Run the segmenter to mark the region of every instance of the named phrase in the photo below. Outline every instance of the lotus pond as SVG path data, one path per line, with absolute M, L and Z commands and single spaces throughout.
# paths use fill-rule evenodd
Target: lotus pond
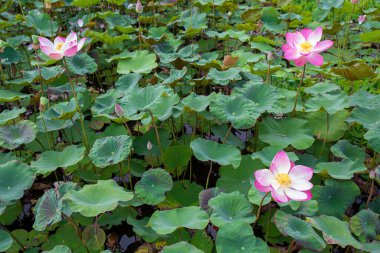
M 103 252 L 176 253 L 243 253 L 380 252 L 380 77 L 379 73 L 380 37 L 380 0 L 161 0 L 142 1 L 110 0 L 0 0 L 0 252 L 25 252 L 78 253 Z

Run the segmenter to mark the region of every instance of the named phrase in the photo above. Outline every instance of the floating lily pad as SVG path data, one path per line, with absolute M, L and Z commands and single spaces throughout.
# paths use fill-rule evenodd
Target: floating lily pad
M 213 84 L 225 85 L 229 84 L 231 81 L 235 81 L 243 79 L 242 78 L 240 74 L 239 74 L 241 70 L 237 68 L 231 68 L 227 70 L 223 71 L 218 71 L 217 69 L 213 68 L 211 68 L 207 76 L 207 78 L 213 81 L 215 83 Z
M 136 196 L 140 199 L 145 203 L 151 205 L 156 205 L 160 203 L 165 200 L 165 193 L 170 190 L 171 190 L 173 186 L 173 182 L 171 177 L 169 173 L 164 170 L 160 168 L 155 169 L 151 169 L 143 173 L 141 180 L 136 184 L 135 189 Z
M 130 153 L 130 149 L 132 145 L 132 141 L 130 137 L 126 135 L 120 135 L 118 136 L 111 136 L 99 139 L 96 140 L 93 146 L 90 151 L 89 156 L 90 160 L 98 167 L 103 168 L 110 165 L 116 164 L 126 159 Z
M 17 148 L 21 145 L 26 144 L 31 142 L 36 138 L 37 128 L 36 124 L 31 121 L 27 120 L 18 121 L 15 125 L 5 126 L 0 127 L 0 147 L 3 147 L 9 149 L 13 149 Z
M 300 119 L 292 118 L 277 120 L 270 118 L 265 118 L 260 125 L 259 130 L 259 139 L 264 142 L 274 146 L 285 148 L 291 145 L 297 149 L 304 149 L 309 148 L 313 144 L 314 140 L 311 134 L 311 129 L 306 126 L 307 121 Z
M 54 171 L 58 168 L 65 168 L 76 164 L 80 162 L 84 158 L 85 152 L 85 148 L 72 145 L 65 148 L 62 152 L 52 151 L 47 151 L 43 152 L 37 160 L 31 162 L 31 166 L 35 171 L 36 173 L 43 174 Z
M 254 222 L 256 216 L 252 214 L 252 206 L 245 196 L 239 192 L 235 191 L 230 193 L 221 193 L 217 196 L 208 201 L 208 205 L 212 208 L 213 211 L 210 217 L 211 222 L 216 226 L 220 227 L 234 222 L 244 222 L 249 224 Z
M 6 125 L 7 124 L 12 120 L 18 118 L 20 114 L 24 113 L 27 110 L 23 107 L 21 108 L 14 108 L 11 110 L 3 110 L 0 114 L 0 126 Z
M 77 75 L 81 75 L 90 74 L 94 73 L 97 69 L 97 65 L 94 59 L 89 56 L 88 54 L 84 53 L 80 54 L 77 54 L 74 56 L 67 59 L 67 66 L 70 71 L 71 72 Z
M 204 253 L 202 252 L 204 251 L 200 250 L 188 242 L 182 241 L 183 242 L 176 243 L 169 246 L 164 247 L 161 252 L 162 253 L 176 253 L 180 252 L 185 253 Z
M 20 199 L 24 195 L 24 191 L 30 188 L 34 182 L 35 176 L 33 172 L 28 165 L 23 163 L 19 161 L 12 160 L 0 165 L 0 202 L 4 202 L 6 203 L 11 201 Z
M 357 236 L 358 236 L 361 241 L 365 242 L 374 240 L 376 237 L 380 232 L 380 225 L 379 214 L 378 214 L 374 212 L 370 209 L 364 209 L 366 210 L 362 210 L 351 218 L 349 223 L 351 231 Z
M 156 233 L 161 234 L 169 234 L 173 232 L 177 229 L 182 227 L 190 229 L 204 229 L 209 222 L 209 218 L 207 213 L 199 207 L 193 206 L 188 207 L 178 208 L 177 209 L 161 211 L 155 211 L 151 217 L 149 221 L 150 226 Z
M 216 142 L 200 138 L 197 138 L 190 143 L 190 147 L 191 147 L 196 158 L 201 161 L 213 161 L 221 165 L 227 165 L 231 164 L 236 169 L 240 164 L 242 157 L 239 150 L 235 147 L 231 145 L 227 144 L 220 144 Z
M 86 217 L 94 217 L 100 214 L 105 212 L 114 210 L 118 206 L 118 202 L 123 201 L 125 202 L 130 200 L 133 198 L 133 194 L 124 190 L 123 188 L 116 184 L 116 182 L 112 180 L 99 180 L 96 184 L 92 185 L 85 185 L 81 190 L 77 191 L 72 190 L 65 194 L 63 200 L 68 200 L 69 206 L 73 212 L 78 212 Z
M 274 216 L 274 220 L 277 227 L 282 234 L 292 237 L 296 242 L 300 244 L 304 247 L 315 251 L 319 251 L 323 250 L 326 246 L 325 242 L 314 230 L 310 224 L 305 221 L 301 219 L 286 213 L 278 210 Z

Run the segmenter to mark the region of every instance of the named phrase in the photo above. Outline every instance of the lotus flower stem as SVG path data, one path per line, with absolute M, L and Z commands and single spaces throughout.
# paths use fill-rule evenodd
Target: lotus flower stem
M 21 250 L 22 252 L 26 250 L 27 248 L 27 247 L 23 245 L 17 237 L 11 233 L 12 232 L 8 230 L 5 225 L 4 225 L 0 223 L 0 228 L 9 234 L 12 238 L 21 248 Z
M 326 135 L 324 139 L 320 153 L 320 155 L 321 155 L 324 149 L 325 144 L 328 137 L 330 124 L 330 119 L 329 114 L 330 113 L 326 112 Z
M 253 227 L 254 227 L 258 221 L 260 217 L 262 206 L 265 198 L 269 195 L 270 191 L 266 193 L 262 198 L 260 202 L 259 207 L 257 212 L 255 222 L 254 220 Z
M 84 243 L 82 239 L 82 231 L 78 224 L 75 221 L 75 220 L 68 216 L 63 213 L 61 213 L 63 218 L 65 218 L 74 228 L 77 233 L 77 235 L 85 249 L 87 253 L 90 253 L 89 249 L 87 247 Z
M 372 196 L 374 192 L 374 181 L 373 178 L 371 181 L 371 185 L 369 194 L 368 198 L 366 202 L 366 207 L 367 209 L 370 202 L 371 202 Z
M 159 147 L 161 156 L 163 156 L 163 151 L 160 140 L 158 130 L 155 122 L 154 117 L 151 111 L 149 111 L 152 121 L 152 123 L 154 127 L 156 135 L 157 140 Z
M 75 88 L 72 83 L 70 78 L 69 71 L 67 65 L 66 59 L 64 57 L 63 60 L 65 68 L 68 78 L 69 83 L 71 87 L 76 104 L 77 110 L 80 116 L 80 121 L 82 129 L 83 136 L 83 140 L 87 151 L 89 151 L 89 146 L 87 136 L 85 131 L 83 114 L 82 113 L 77 96 L 75 89 Z
M 293 117 L 295 116 L 296 110 L 296 106 L 298 101 L 298 97 L 300 92 L 301 85 L 302 86 L 305 75 L 306 69 L 306 63 L 303 68 L 301 79 L 298 86 L 296 95 L 294 104 L 293 108 L 292 112 L 293 110 Z
M 210 159 L 210 167 L 209 172 L 207 177 L 205 189 L 207 190 L 208 188 L 209 180 L 212 170 L 212 162 Z

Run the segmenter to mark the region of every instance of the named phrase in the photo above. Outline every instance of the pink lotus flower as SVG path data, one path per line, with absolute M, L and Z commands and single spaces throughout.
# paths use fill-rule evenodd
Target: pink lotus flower
M 293 60 L 296 66 L 304 66 L 308 62 L 316 66 L 320 66 L 324 63 L 323 57 L 318 53 L 325 51 L 333 45 L 334 41 L 328 40 L 320 41 L 322 37 L 322 29 L 323 28 L 319 27 L 314 30 L 307 28 L 303 29 L 301 32 L 297 32 L 293 33 L 289 32 L 286 35 L 286 39 L 287 43 L 282 46 L 284 53 L 284 58 L 288 60 Z
M 82 38 L 78 43 L 77 39 L 77 35 L 75 32 L 71 32 L 67 37 L 68 38 L 63 38 L 59 36 L 55 38 L 54 43 L 47 39 L 42 37 L 38 37 L 40 43 L 40 47 L 43 53 L 49 57 L 55 60 L 59 60 L 63 58 L 64 56 L 69 57 L 71 57 L 77 54 L 83 46 L 85 42 L 86 38 Z
M 140 14 L 143 12 L 143 8 L 142 4 L 140 0 L 138 0 L 136 4 L 136 12 Z
M 351 0 L 352 5 L 353 4 L 356 4 L 360 2 L 360 0 Z
M 366 15 L 360 15 L 358 19 L 358 22 L 360 25 L 365 22 L 366 18 Z
M 314 185 L 308 181 L 313 177 L 313 169 L 302 165 L 296 165 L 291 161 L 289 159 L 287 155 L 284 151 L 279 151 L 273 159 L 269 169 L 263 169 L 259 170 L 254 173 L 255 178 L 254 185 L 260 192 L 267 192 L 271 191 L 271 194 L 275 201 L 282 203 L 288 202 L 289 200 L 306 201 L 311 199 L 312 195 L 310 190 Z

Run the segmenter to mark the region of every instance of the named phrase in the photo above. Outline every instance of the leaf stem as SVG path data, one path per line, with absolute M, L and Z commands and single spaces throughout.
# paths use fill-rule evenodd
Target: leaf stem
M 212 163 L 213 163 L 210 159 L 210 167 L 207 178 L 206 183 L 205 189 L 208 189 L 209 180 L 212 170 Z
M 297 102 L 300 91 L 301 86 L 302 86 L 306 70 L 306 63 L 303 68 L 301 79 L 298 86 L 296 95 L 295 100 L 295 102 L 293 108 L 293 117 L 295 117 L 296 109 Z
M 152 121 L 152 123 L 154 127 L 156 135 L 157 140 L 159 147 L 161 156 L 163 156 L 163 152 L 159 136 L 158 130 L 155 122 L 154 117 L 151 111 L 149 111 Z
M 6 226 L 0 223 L 0 228 L 9 234 L 12 238 L 21 248 L 21 250 L 22 252 L 26 250 L 28 248 L 22 244 L 15 235 L 11 234 L 13 233 L 7 229 Z
M 224 138 L 222 143 L 224 144 L 226 141 L 232 129 L 232 124 L 230 124 L 230 126 L 227 132 L 227 133 Z
M 261 214 L 261 211 L 264 200 L 269 194 L 271 192 L 267 192 L 262 198 L 260 202 L 258 210 L 256 216 L 256 218 L 253 224 L 253 228 L 255 226 L 259 219 Z

